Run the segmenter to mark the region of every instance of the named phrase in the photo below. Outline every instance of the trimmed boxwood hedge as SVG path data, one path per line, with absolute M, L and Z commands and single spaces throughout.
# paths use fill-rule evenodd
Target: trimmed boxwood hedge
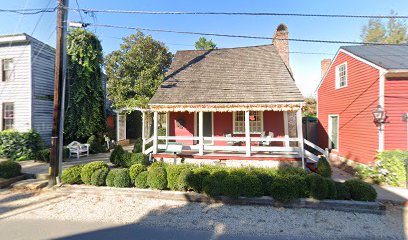
M 110 171 L 109 172 L 106 178 L 106 185 L 112 187 L 116 187 L 121 188 L 130 187 L 131 185 L 131 180 L 129 174 L 129 170 L 125 168 L 123 169 L 114 169 Z
M 167 175 L 166 170 L 162 167 L 158 167 L 150 170 L 147 179 L 147 185 L 154 189 L 162 190 L 167 188 Z
M 307 178 L 307 185 L 308 183 L 310 197 L 320 200 L 325 199 L 328 195 L 329 188 L 326 179 L 319 175 L 314 173 L 307 175 L 306 180 Z
M 82 164 L 78 165 L 72 166 L 62 171 L 62 175 L 61 178 L 62 182 L 69 184 L 79 184 L 83 183 L 81 179 L 81 173 L 82 169 L 84 166 L 85 165 Z
M 142 172 L 147 170 L 146 167 L 139 163 L 137 164 L 132 165 L 129 169 L 129 173 L 131 180 L 132 183 L 134 183 L 137 176 Z
M 188 185 L 196 192 L 201 193 L 203 189 L 203 180 L 206 176 L 210 175 L 210 173 L 208 169 L 201 168 L 197 168 L 192 170 L 192 174 L 191 172 L 187 177 Z
M 104 162 L 100 161 L 95 161 L 97 162 L 91 162 L 87 164 L 82 168 L 81 173 L 81 180 L 86 184 L 91 184 L 91 177 L 94 172 L 99 169 L 109 169 L 108 165 Z
M 333 180 L 326 178 L 327 186 L 328 186 L 328 190 L 327 199 L 337 199 L 337 191 L 335 183 Z
M 139 188 L 147 188 L 148 186 L 147 182 L 147 178 L 149 173 L 148 171 L 144 171 L 137 175 L 137 177 L 135 179 L 135 186 Z
M 351 198 L 350 191 L 349 187 L 345 184 L 340 182 L 335 182 L 336 192 L 337 194 L 336 199 L 339 200 L 350 200 Z
M 6 178 L 6 179 L 15 177 L 21 175 L 21 165 L 18 163 L 14 161 L 10 160 L 8 160 L 0 162 L 0 178 Z
M 179 181 L 178 183 L 179 176 L 183 170 L 191 168 L 191 166 L 186 164 L 176 164 L 178 165 L 172 164 L 174 165 L 168 165 L 166 168 L 167 176 L 168 188 L 170 188 L 172 190 L 179 190 Z
M 97 170 L 92 174 L 91 179 L 91 185 L 98 186 L 103 186 L 105 185 L 107 174 L 108 176 L 109 169 L 102 168 Z
M 285 175 L 283 176 L 275 176 L 271 185 L 270 190 L 271 196 L 276 200 L 280 202 L 289 202 L 292 200 L 297 199 L 301 197 L 304 197 L 305 193 L 304 194 L 304 189 L 306 185 L 305 179 L 303 176 L 291 175 Z
M 191 175 L 193 175 L 193 172 L 188 168 L 186 168 L 181 171 L 178 177 L 177 184 L 178 182 L 178 190 L 185 190 L 183 191 L 190 190 L 192 188 L 189 181 Z
M 251 175 L 246 175 L 242 177 L 242 181 L 241 190 L 243 196 L 250 197 L 254 197 L 261 196 L 263 195 L 262 184 L 261 180 L 255 175 L 249 174 Z
M 221 183 L 217 177 L 213 174 L 209 175 L 208 175 L 203 178 L 203 187 L 202 191 L 207 195 L 211 197 L 219 196 L 221 193 Z
M 377 193 L 375 189 L 369 184 L 360 180 L 356 179 L 353 179 L 345 181 L 345 185 L 349 187 L 350 191 L 350 195 L 352 200 L 363 201 L 374 201 L 377 197 Z
M 221 193 L 226 196 L 233 198 L 238 198 L 241 194 L 242 178 L 237 174 L 229 174 L 231 175 L 227 175 L 222 181 L 221 186 Z
M 319 160 L 317 166 L 316 173 L 324 177 L 329 178 L 330 178 L 332 174 L 332 170 L 330 165 L 328 161 L 325 157 L 321 156 Z

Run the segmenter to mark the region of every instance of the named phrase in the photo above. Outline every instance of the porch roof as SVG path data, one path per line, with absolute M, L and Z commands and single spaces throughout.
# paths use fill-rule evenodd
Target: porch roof
M 152 109 L 175 108 L 186 107 L 190 109 L 199 106 L 204 109 L 206 105 L 212 104 L 218 108 L 222 105 L 233 107 L 251 106 L 253 108 L 257 105 L 276 109 L 282 106 L 292 106 L 292 103 L 298 103 L 303 102 L 303 97 L 296 85 L 290 72 L 279 55 L 274 45 L 269 45 L 209 50 L 189 50 L 177 52 L 164 82 L 159 88 L 149 103 Z

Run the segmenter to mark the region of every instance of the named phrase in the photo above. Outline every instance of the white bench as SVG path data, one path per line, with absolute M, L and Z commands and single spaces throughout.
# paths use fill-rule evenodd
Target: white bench
M 89 144 L 82 144 L 76 141 L 72 141 L 67 147 L 68 148 L 70 152 L 69 157 L 76 157 L 78 160 L 80 156 L 89 156 Z

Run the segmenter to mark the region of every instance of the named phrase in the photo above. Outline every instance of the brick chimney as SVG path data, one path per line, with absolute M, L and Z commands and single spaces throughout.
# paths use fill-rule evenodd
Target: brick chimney
M 288 40 L 277 40 L 280 39 L 288 39 L 288 27 L 284 24 L 280 24 L 276 29 L 273 38 L 274 38 L 272 42 L 277 50 L 282 59 L 288 68 L 290 68 L 289 63 L 289 44 Z
M 331 63 L 331 59 L 323 59 L 321 62 L 321 78 L 325 77 L 324 76 L 328 70 Z

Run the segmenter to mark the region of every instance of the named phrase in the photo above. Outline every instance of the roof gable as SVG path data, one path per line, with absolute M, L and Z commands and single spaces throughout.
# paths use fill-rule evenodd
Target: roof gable
M 289 71 L 273 45 L 265 45 L 249 47 L 220 49 L 210 50 L 190 50 L 177 52 L 168 72 L 165 80 L 151 100 L 149 104 L 185 104 L 208 103 L 260 103 L 283 102 L 302 102 L 303 98 L 292 77 Z

